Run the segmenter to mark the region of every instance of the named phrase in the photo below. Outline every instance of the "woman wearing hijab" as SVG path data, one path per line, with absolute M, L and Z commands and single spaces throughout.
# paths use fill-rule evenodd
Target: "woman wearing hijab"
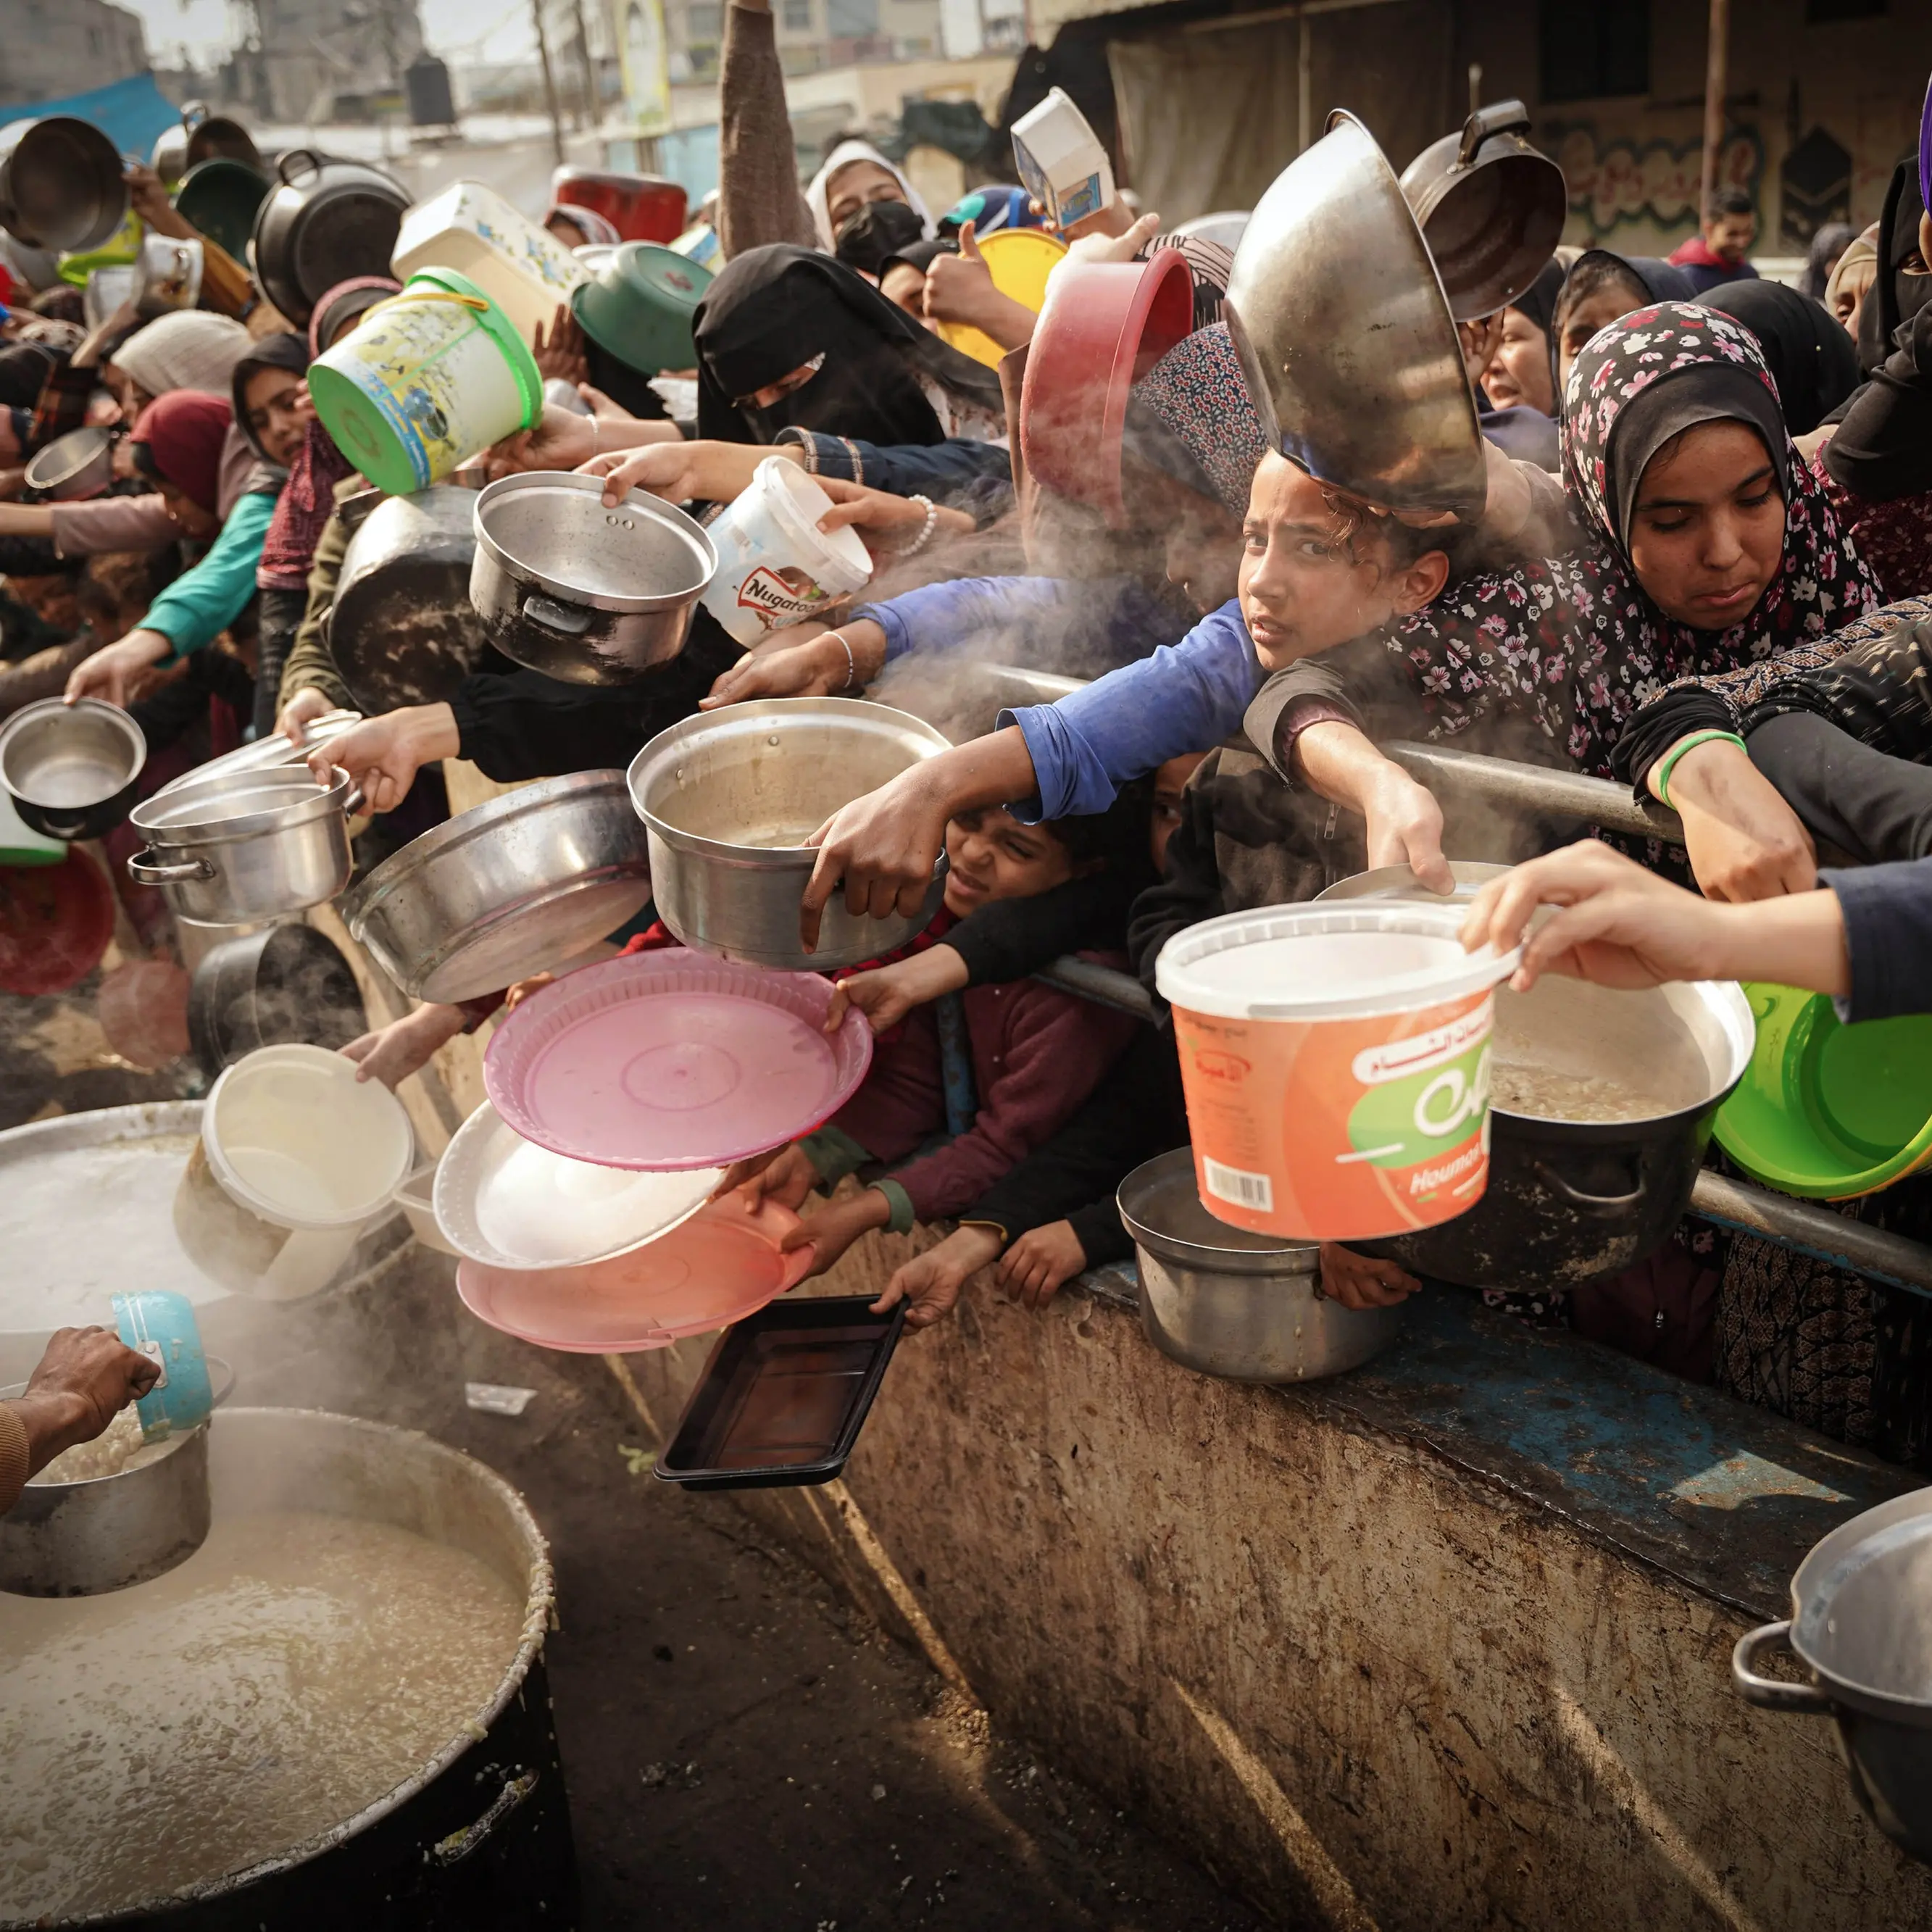
M 1876 274 L 1879 226 L 1875 223 L 1847 245 L 1833 268 L 1821 298 L 1825 306 L 1855 343 L 1858 338 L 1862 302 Z
M 1856 355 L 1849 338 L 1819 302 L 1780 283 L 1759 280 L 1723 284 L 1700 298 L 1702 305 L 1741 320 L 1755 335 L 1773 376 L 1788 430 L 1793 439 L 1808 435 L 1850 398 L 1861 381 Z
M 68 680 L 67 697 L 95 696 L 124 706 L 130 680 L 149 665 L 182 658 L 201 650 L 236 620 L 253 596 L 262 544 L 281 486 L 280 472 L 259 463 L 256 484 L 239 497 L 224 521 L 219 511 L 223 452 L 234 421 L 229 400 L 181 388 L 148 405 L 136 424 L 131 445 L 136 467 L 152 480 L 182 537 L 213 542 L 206 555 L 157 597 L 139 626 L 77 666 Z M 258 380 L 266 388 L 268 375 L 285 374 L 269 363 Z
M 1602 248 L 1586 250 L 1571 265 L 1555 304 L 1552 326 L 1556 394 L 1559 398 L 1567 393 L 1570 370 L 1582 349 L 1599 332 L 1630 311 L 1655 303 L 1695 302 L 1698 298 L 1690 278 L 1682 269 L 1658 257 L 1622 256 Z
M 1553 260 L 1545 266 L 1529 288 L 1504 310 L 1502 341 L 1481 384 L 1492 407 L 1498 413 L 1518 409 L 1532 410 L 1553 422 L 1556 412 L 1556 359 L 1552 344 L 1556 305 L 1566 278 L 1563 265 Z
M 1912 320 L 1932 298 L 1932 275 L 1923 248 L 1922 219 L 1925 214 L 1915 155 L 1898 164 L 1881 213 L 1875 278 L 1860 308 L 1858 337 L 1859 364 L 1868 375 L 1877 371 L 1898 346 L 1897 337 L 1900 325 Z
M 1814 301 L 1824 304 L 1827 289 L 1839 261 L 1855 239 L 1856 232 L 1848 222 L 1837 221 L 1824 224 L 1814 232 L 1808 253 L 1807 262 L 1798 284 L 1798 292 Z
M 806 197 L 822 249 L 836 250 L 841 232 L 870 203 L 891 200 L 905 204 L 918 219 L 920 238 L 932 235 L 934 225 L 925 204 L 908 177 L 869 142 L 854 138 L 838 142 L 808 187 Z

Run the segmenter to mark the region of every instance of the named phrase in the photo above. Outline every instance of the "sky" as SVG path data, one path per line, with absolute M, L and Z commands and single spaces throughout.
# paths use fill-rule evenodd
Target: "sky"
M 527 0 L 419 0 L 426 37 L 433 51 L 464 60 L 514 60 L 534 52 Z M 226 0 L 118 0 L 142 17 L 152 56 L 161 61 L 178 46 L 186 44 L 203 67 L 214 64 L 238 37 Z

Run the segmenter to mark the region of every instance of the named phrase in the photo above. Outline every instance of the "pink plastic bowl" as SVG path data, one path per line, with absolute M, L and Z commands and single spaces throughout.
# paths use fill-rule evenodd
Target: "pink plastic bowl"
M 526 1140 L 573 1159 L 622 1168 L 660 1170 L 722 1166 L 782 1144 L 823 1124 L 858 1089 L 872 1060 L 870 1024 L 855 1007 L 831 1039 L 821 1031 L 832 988 L 819 974 L 764 970 L 674 947 L 616 958 L 574 972 L 522 1004 L 494 1037 L 485 1058 L 485 1088 L 502 1119 Z
M 751 1314 L 797 1283 L 812 1263 L 808 1246 L 782 1254 L 778 1244 L 799 1218 L 778 1204 L 766 1202 L 754 1214 L 734 1195 L 714 1203 L 662 1239 L 610 1260 L 583 1268 L 542 1270 L 501 1269 L 465 1258 L 458 1268 L 458 1291 L 466 1308 L 489 1326 L 537 1346 L 568 1352 L 637 1352 L 665 1346 L 682 1336 L 722 1328 Z

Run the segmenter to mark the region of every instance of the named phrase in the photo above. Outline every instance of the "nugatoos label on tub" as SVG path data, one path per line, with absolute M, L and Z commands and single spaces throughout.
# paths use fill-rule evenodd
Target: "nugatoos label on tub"
M 1484 1192 L 1489 1167 L 1489 1085 L 1494 994 L 1487 991 L 1417 1012 L 1371 1018 L 1303 1022 L 1222 1018 L 1173 1010 L 1200 1196 L 1217 1218 L 1256 1232 L 1312 1240 L 1372 1240 L 1437 1224 L 1468 1210 Z

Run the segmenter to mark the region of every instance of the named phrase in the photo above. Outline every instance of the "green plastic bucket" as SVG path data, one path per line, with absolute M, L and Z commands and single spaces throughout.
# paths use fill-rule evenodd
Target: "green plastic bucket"
M 173 200 L 176 211 L 202 234 L 212 239 L 237 262 L 244 262 L 258 209 L 270 190 L 266 176 L 242 160 L 218 154 L 196 164 L 183 178 Z
M 308 381 L 316 412 L 340 450 L 378 488 L 393 494 L 408 494 L 442 479 L 471 456 L 536 422 L 542 410 L 542 380 L 533 355 L 506 317 L 472 281 L 452 270 L 421 270 L 410 278 L 400 296 L 379 304 L 311 365 Z
M 1714 1132 L 1720 1144 L 1751 1178 L 1790 1195 L 1844 1200 L 1870 1194 L 1932 1162 L 1932 1016 L 1914 1016 L 1848 1025 L 1840 1022 L 1830 998 L 1781 986 L 1756 982 L 1743 987 L 1756 1023 L 1756 1050 L 1741 1082 L 1717 1114 Z
M 572 295 L 573 310 L 582 328 L 600 346 L 634 369 L 652 371 L 688 369 L 696 365 L 692 319 L 713 278 L 709 270 L 670 249 L 649 242 L 626 243 Z

